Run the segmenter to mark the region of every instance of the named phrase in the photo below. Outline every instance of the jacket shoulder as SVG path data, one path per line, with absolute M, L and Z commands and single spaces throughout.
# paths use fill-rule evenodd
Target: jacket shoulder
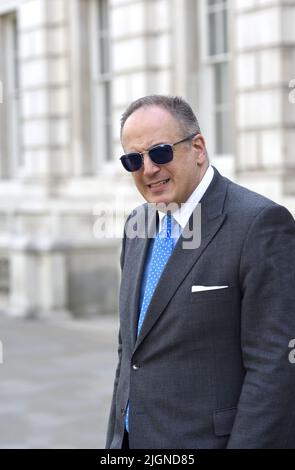
M 252 215 L 254 216 L 264 209 L 269 208 L 276 208 L 282 207 L 277 203 L 269 198 L 251 190 L 232 181 L 228 180 L 228 186 L 227 193 L 226 202 L 230 210 L 234 212 L 237 211 L 241 211 L 245 214 Z

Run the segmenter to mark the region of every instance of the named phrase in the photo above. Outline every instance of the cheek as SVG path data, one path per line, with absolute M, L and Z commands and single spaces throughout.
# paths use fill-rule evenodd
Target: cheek
M 169 175 L 172 181 L 172 183 L 178 186 L 181 185 L 187 171 L 186 167 L 178 166 L 174 168 L 169 172 Z
M 138 174 L 135 172 L 136 173 L 132 173 L 133 182 L 134 182 L 137 187 L 140 187 L 142 184 L 142 179 L 140 174 Z
M 189 165 L 184 165 L 180 167 L 174 172 L 173 177 L 173 182 L 175 186 L 178 190 L 184 190 L 194 184 L 196 178 L 196 174 L 195 167 L 192 167 L 194 166 L 187 164 Z

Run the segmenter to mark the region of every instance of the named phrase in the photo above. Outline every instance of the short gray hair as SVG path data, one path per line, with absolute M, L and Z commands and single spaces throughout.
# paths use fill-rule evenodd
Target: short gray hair
M 126 121 L 137 109 L 155 106 L 166 110 L 175 118 L 183 132 L 188 134 L 201 133 L 198 121 L 191 107 L 183 98 L 178 96 L 160 95 L 154 94 L 156 95 L 150 95 L 137 99 L 128 106 L 121 118 L 121 136 Z

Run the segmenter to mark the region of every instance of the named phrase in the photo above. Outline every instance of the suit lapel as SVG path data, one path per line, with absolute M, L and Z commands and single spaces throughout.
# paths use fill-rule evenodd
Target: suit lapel
M 143 206 L 144 210 L 138 219 L 138 224 L 144 226 L 148 236 L 135 238 L 132 244 L 132 250 L 128 258 L 128 264 L 126 267 L 124 274 L 124 280 L 128 281 L 128 286 L 126 290 L 126 298 L 122 299 L 121 305 L 124 305 L 124 315 L 122 316 L 122 320 L 126 325 L 126 330 L 131 332 L 131 346 L 133 350 L 135 344 L 137 335 L 137 328 L 139 308 L 139 300 L 142 280 L 147 252 L 150 244 L 151 238 L 154 234 L 156 225 L 156 210 L 146 204 Z M 130 289 L 129 281 L 135 280 L 135 285 Z M 125 309 L 128 304 L 130 308 Z M 152 211 L 148 214 L 148 210 Z M 131 331 L 129 331 L 131 324 Z
M 135 344 L 135 349 L 137 349 L 158 319 L 173 296 L 177 289 L 191 269 L 197 262 L 201 255 L 207 247 L 214 236 L 221 227 L 224 221 L 226 216 L 223 212 L 223 208 L 228 182 L 227 178 L 223 178 L 214 168 L 215 173 L 214 177 L 201 202 L 201 243 L 199 247 L 194 249 L 183 249 L 183 242 L 185 239 L 181 236 L 166 266 L 154 293 L 148 309 L 139 335 Z M 136 315 L 132 315 L 136 323 L 132 325 L 136 335 L 138 305 L 137 301 L 137 306 Z M 145 252 L 140 261 L 144 264 Z M 141 275 L 138 280 L 139 284 L 138 289 L 141 281 Z

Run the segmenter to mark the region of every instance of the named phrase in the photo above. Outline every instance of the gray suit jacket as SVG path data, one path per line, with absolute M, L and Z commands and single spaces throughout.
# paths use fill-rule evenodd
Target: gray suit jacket
M 295 337 L 295 222 L 290 213 L 283 207 L 224 178 L 214 169 L 214 177 L 202 200 L 202 232 L 201 245 L 194 250 L 184 249 L 180 238 L 167 264 L 153 296 L 138 338 L 136 332 L 139 309 L 139 294 L 142 274 L 149 240 L 140 238 L 130 239 L 124 237 L 121 257 L 122 277 L 119 302 L 120 308 L 119 358 L 115 381 L 106 444 L 106 448 L 120 448 L 122 444 L 127 403 L 130 398 L 129 438 L 130 448 L 192 448 L 295 448 L 295 365 L 289 361 L 289 341 Z M 192 285 L 225 286 L 229 288 L 192 293 Z

